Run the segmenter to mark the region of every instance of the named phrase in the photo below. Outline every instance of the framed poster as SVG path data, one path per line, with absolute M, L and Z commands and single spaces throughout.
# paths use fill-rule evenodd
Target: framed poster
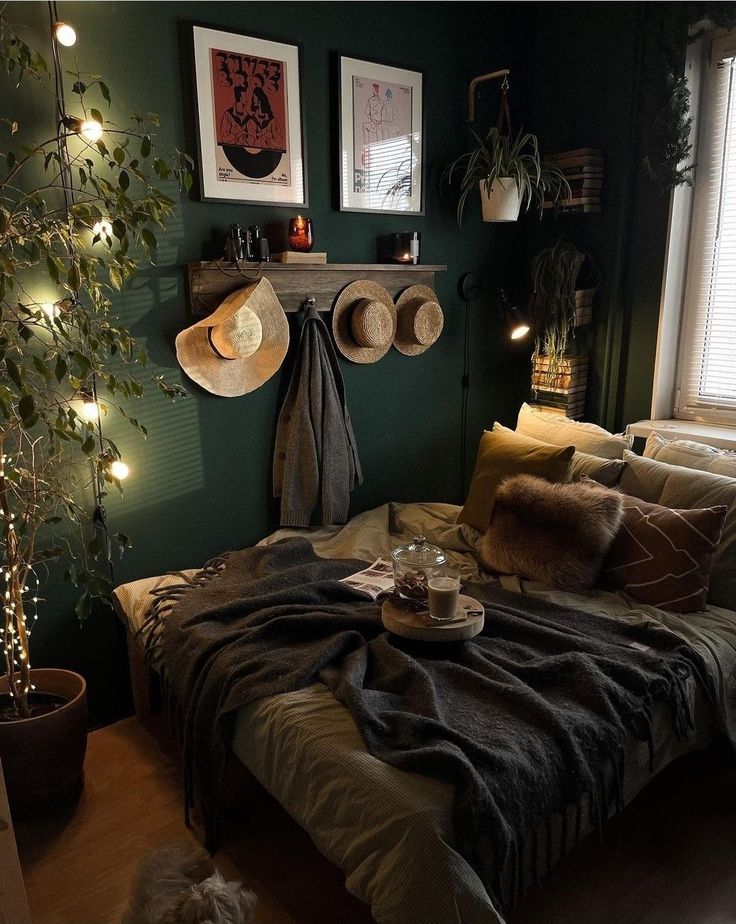
M 390 214 L 424 214 L 424 147 L 423 76 L 422 72 L 339 56 L 339 204 L 342 211 L 375 212 Z
M 193 24 L 193 52 L 201 199 L 209 201 L 235 201 L 252 204 L 295 206 L 307 206 L 306 164 L 300 80 L 301 72 L 301 46 Z

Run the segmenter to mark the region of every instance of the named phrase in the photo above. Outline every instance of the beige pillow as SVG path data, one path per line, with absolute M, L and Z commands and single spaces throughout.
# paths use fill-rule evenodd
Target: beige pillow
M 457 522 L 469 524 L 479 531 L 484 531 L 488 524 L 496 492 L 502 481 L 509 477 L 520 474 L 530 474 L 555 482 L 569 481 L 570 462 L 575 450 L 572 446 L 562 448 L 549 445 L 501 427 L 492 431 L 484 431 L 480 441 L 474 472 L 466 500 Z
M 621 434 L 613 434 L 594 424 L 570 420 L 562 415 L 538 410 L 524 403 L 519 412 L 516 431 L 544 442 L 559 446 L 573 445 L 579 451 L 610 459 L 622 459 L 624 452 L 631 449 L 634 437 Z
M 617 485 L 625 464 L 622 459 L 607 459 L 584 452 L 575 451 L 570 465 L 569 480 L 574 482 L 579 480 L 585 476 L 605 486 L 610 487 Z M 518 433 L 496 422 L 493 427 L 493 432 Z
M 727 511 L 720 543 L 715 554 L 707 602 L 736 611 L 736 479 L 722 475 L 685 468 L 638 456 L 626 451 L 624 458 L 626 464 L 619 485 L 621 491 L 633 497 L 673 509 L 692 509 L 714 507 L 725 504 Z
M 736 478 L 736 452 L 721 449 L 693 441 L 676 439 L 670 440 L 653 431 L 648 437 L 644 451 L 644 456 L 658 461 L 691 469 L 710 472 Z

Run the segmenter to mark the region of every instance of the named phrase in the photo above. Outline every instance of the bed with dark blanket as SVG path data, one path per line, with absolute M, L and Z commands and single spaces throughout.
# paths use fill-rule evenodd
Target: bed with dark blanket
M 654 761 L 653 711 L 665 709 L 674 738 L 685 738 L 693 729 L 688 684 L 708 690 L 707 670 L 699 653 L 659 623 L 629 624 L 479 584 L 467 589 L 487 606 L 484 633 L 469 642 L 434 644 L 413 642 L 390 635 L 382 627 L 379 607 L 338 581 L 365 563 L 319 559 L 306 539 L 292 539 L 228 554 L 203 572 L 195 582 L 163 589 L 149 621 L 149 648 L 162 676 L 169 709 L 183 743 L 189 791 L 202 805 L 211 846 L 217 838 L 218 795 L 238 711 L 247 704 L 322 682 L 349 712 L 370 754 L 389 765 L 450 784 L 454 789 L 452 818 L 457 849 L 476 872 L 497 908 L 511 903 L 541 870 L 530 869 L 540 852 L 524 840 L 540 831 L 561 836 L 563 845 L 580 835 L 583 806 L 598 829 L 611 810 L 622 807 L 625 750 L 631 735 L 645 743 Z M 177 605 L 167 619 L 156 618 L 173 598 Z

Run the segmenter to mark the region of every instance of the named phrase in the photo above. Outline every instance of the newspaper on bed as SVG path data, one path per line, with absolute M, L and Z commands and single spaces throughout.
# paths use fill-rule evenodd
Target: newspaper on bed
M 368 594 L 373 600 L 377 600 L 381 595 L 390 593 L 394 590 L 393 567 L 391 562 L 379 558 L 367 568 L 341 580 L 341 583 L 345 583 L 354 589 Z

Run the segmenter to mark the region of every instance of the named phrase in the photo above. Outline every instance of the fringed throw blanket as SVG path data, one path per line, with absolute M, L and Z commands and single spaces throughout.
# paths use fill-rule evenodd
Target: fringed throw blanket
M 215 842 L 218 799 L 236 710 L 245 703 L 322 681 L 351 713 L 372 755 L 394 766 L 445 780 L 455 785 L 454 823 L 458 848 L 476 870 L 493 898 L 507 904 L 523 886 L 524 834 L 587 797 L 598 826 L 613 805 L 621 807 L 623 765 L 627 734 L 652 743 L 652 708 L 660 702 L 670 706 L 675 734 L 683 736 L 692 726 L 683 684 L 692 671 L 705 676 L 698 655 L 671 633 L 652 627 L 630 626 L 479 585 L 470 590 L 484 601 L 487 609 L 484 634 L 466 642 L 431 644 L 399 639 L 382 629 L 379 607 L 337 581 L 364 566 L 362 562 L 319 560 L 306 540 L 296 539 L 231 553 L 209 566 L 193 584 L 163 591 L 149 619 L 151 653 L 161 671 L 172 720 L 183 742 L 189 792 L 202 801 L 210 846 Z M 646 652 L 630 647 L 632 641 L 651 648 Z M 615 780 L 610 792 L 605 780 Z

